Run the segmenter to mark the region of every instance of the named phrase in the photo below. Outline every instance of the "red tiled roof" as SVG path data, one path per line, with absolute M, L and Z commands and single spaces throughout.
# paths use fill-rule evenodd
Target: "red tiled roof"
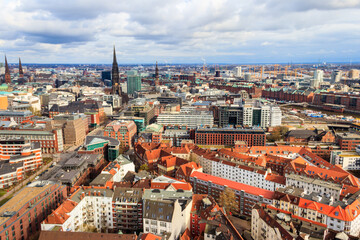
M 216 184 L 222 186 L 226 186 L 234 190 L 240 191 L 242 190 L 249 194 L 256 195 L 256 196 L 261 195 L 265 198 L 270 199 L 272 199 L 274 195 L 274 192 L 267 190 L 248 185 L 241 183 L 214 176 L 199 172 L 196 171 L 191 174 L 191 177 L 199 179 L 205 181 L 210 181 L 214 184 Z
M 45 219 L 43 223 L 48 224 L 63 224 L 69 217 L 68 213 L 70 212 L 76 207 L 77 203 L 71 200 L 67 200 L 65 201 Z

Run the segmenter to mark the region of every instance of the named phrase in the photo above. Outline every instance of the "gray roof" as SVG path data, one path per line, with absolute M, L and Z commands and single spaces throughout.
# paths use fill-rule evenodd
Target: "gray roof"
M 161 189 L 146 189 L 144 190 L 143 199 L 154 199 L 152 200 L 159 199 L 169 200 L 176 199 L 192 199 L 193 193 L 192 191 L 185 191 L 181 189 L 180 189 L 176 191 L 169 191 Z
M 172 220 L 174 209 L 174 201 L 166 200 L 145 200 L 144 203 L 144 212 L 143 216 L 144 218 L 157 220 L 171 222 Z
M 0 165 L 0 175 L 6 174 L 9 173 L 16 172 L 17 168 L 21 167 L 23 166 L 23 162 L 20 162 L 11 164 L 7 161 L 2 161 L 2 163 Z
M 125 202 L 129 203 L 130 202 L 137 203 L 142 201 L 143 190 L 140 188 L 123 188 L 117 187 L 114 192 L 113 199 L 112 201 L 116 203 L 117 202 Z
M 112 197 L 114 192 L 110 189 L 101 189 L 94 187 L 91 188 L 82 189 L 84 188 L 82 188 L 74 194 L 72 195 L 70 199 L 74 201 L 79 203 L 81 200 L 80 196 L 81 198 L 82 193 L 85 193 L 85 196 L 89 196 L 106 197 Z
M 92 186 L 105 186 L 106 182 L 110 180 L 110 179 L 114 176 L 108 173 L 102 173 L 98 175 L 90 184 Z

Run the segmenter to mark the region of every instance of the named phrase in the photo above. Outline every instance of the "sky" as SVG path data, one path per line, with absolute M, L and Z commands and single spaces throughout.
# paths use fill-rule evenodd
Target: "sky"
M 360 62 L 360 0 L 0 0 L 0 55 L 6 54 L 9 62 L 16 63 L 20 56 L 23 63 L 101 63 L 110 64 L 112 60 L 112 47 L 116 46 L 118 64 L 130 64 L 153 63 L 157 61 L 161 64 L 190 63 L 224 63 L 235 64 L 258 63 L 348 62 Z

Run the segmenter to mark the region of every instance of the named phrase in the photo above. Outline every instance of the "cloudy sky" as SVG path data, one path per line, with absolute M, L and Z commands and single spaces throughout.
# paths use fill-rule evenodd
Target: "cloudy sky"
M 152 63 L 157 60 L 161 63 L 202 63 L 205 59 L 206 63 L 227 63 L 316 62 L 360 62 L 360 0 L 0 0 L 0 52 L 7 55 L 10 62 L 16 62 L 19 55 L 24 63 L 112 63 L 112 47 L 115 43 L 119 63 Z

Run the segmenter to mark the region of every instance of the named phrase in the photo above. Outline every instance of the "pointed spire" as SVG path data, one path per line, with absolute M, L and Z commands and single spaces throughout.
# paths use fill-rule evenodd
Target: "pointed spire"
M 23 72 L 22 65 L 20 57 L 19 58 L 19 77 L 23 78 L 21 77 L 23 77 Z
M 116 64 L 117 65 L 116 53 L 115 46 L 114 44 L 113 49 L 113 65 Z
M 155 86 L 158 86 L 159 84 L 159 75 L 158 62 L 156 61 L 155 76 Z
M 10 73 L 10 71 L 8 65 L 7 58 L 5 54 L 5 73 Z
M 11 79 L 10 70 L 8 64 L 6 54 L 5 57 L 5 83 L 11 83 Z
M 122 92 L 120 84 L 119 73 L 118 62 L 117 64 L 116 53 L 115 46 L 114 44 L 113 52 L 113 56 L 112 73 L 112 94 L 119 95 L 121 95 Z

